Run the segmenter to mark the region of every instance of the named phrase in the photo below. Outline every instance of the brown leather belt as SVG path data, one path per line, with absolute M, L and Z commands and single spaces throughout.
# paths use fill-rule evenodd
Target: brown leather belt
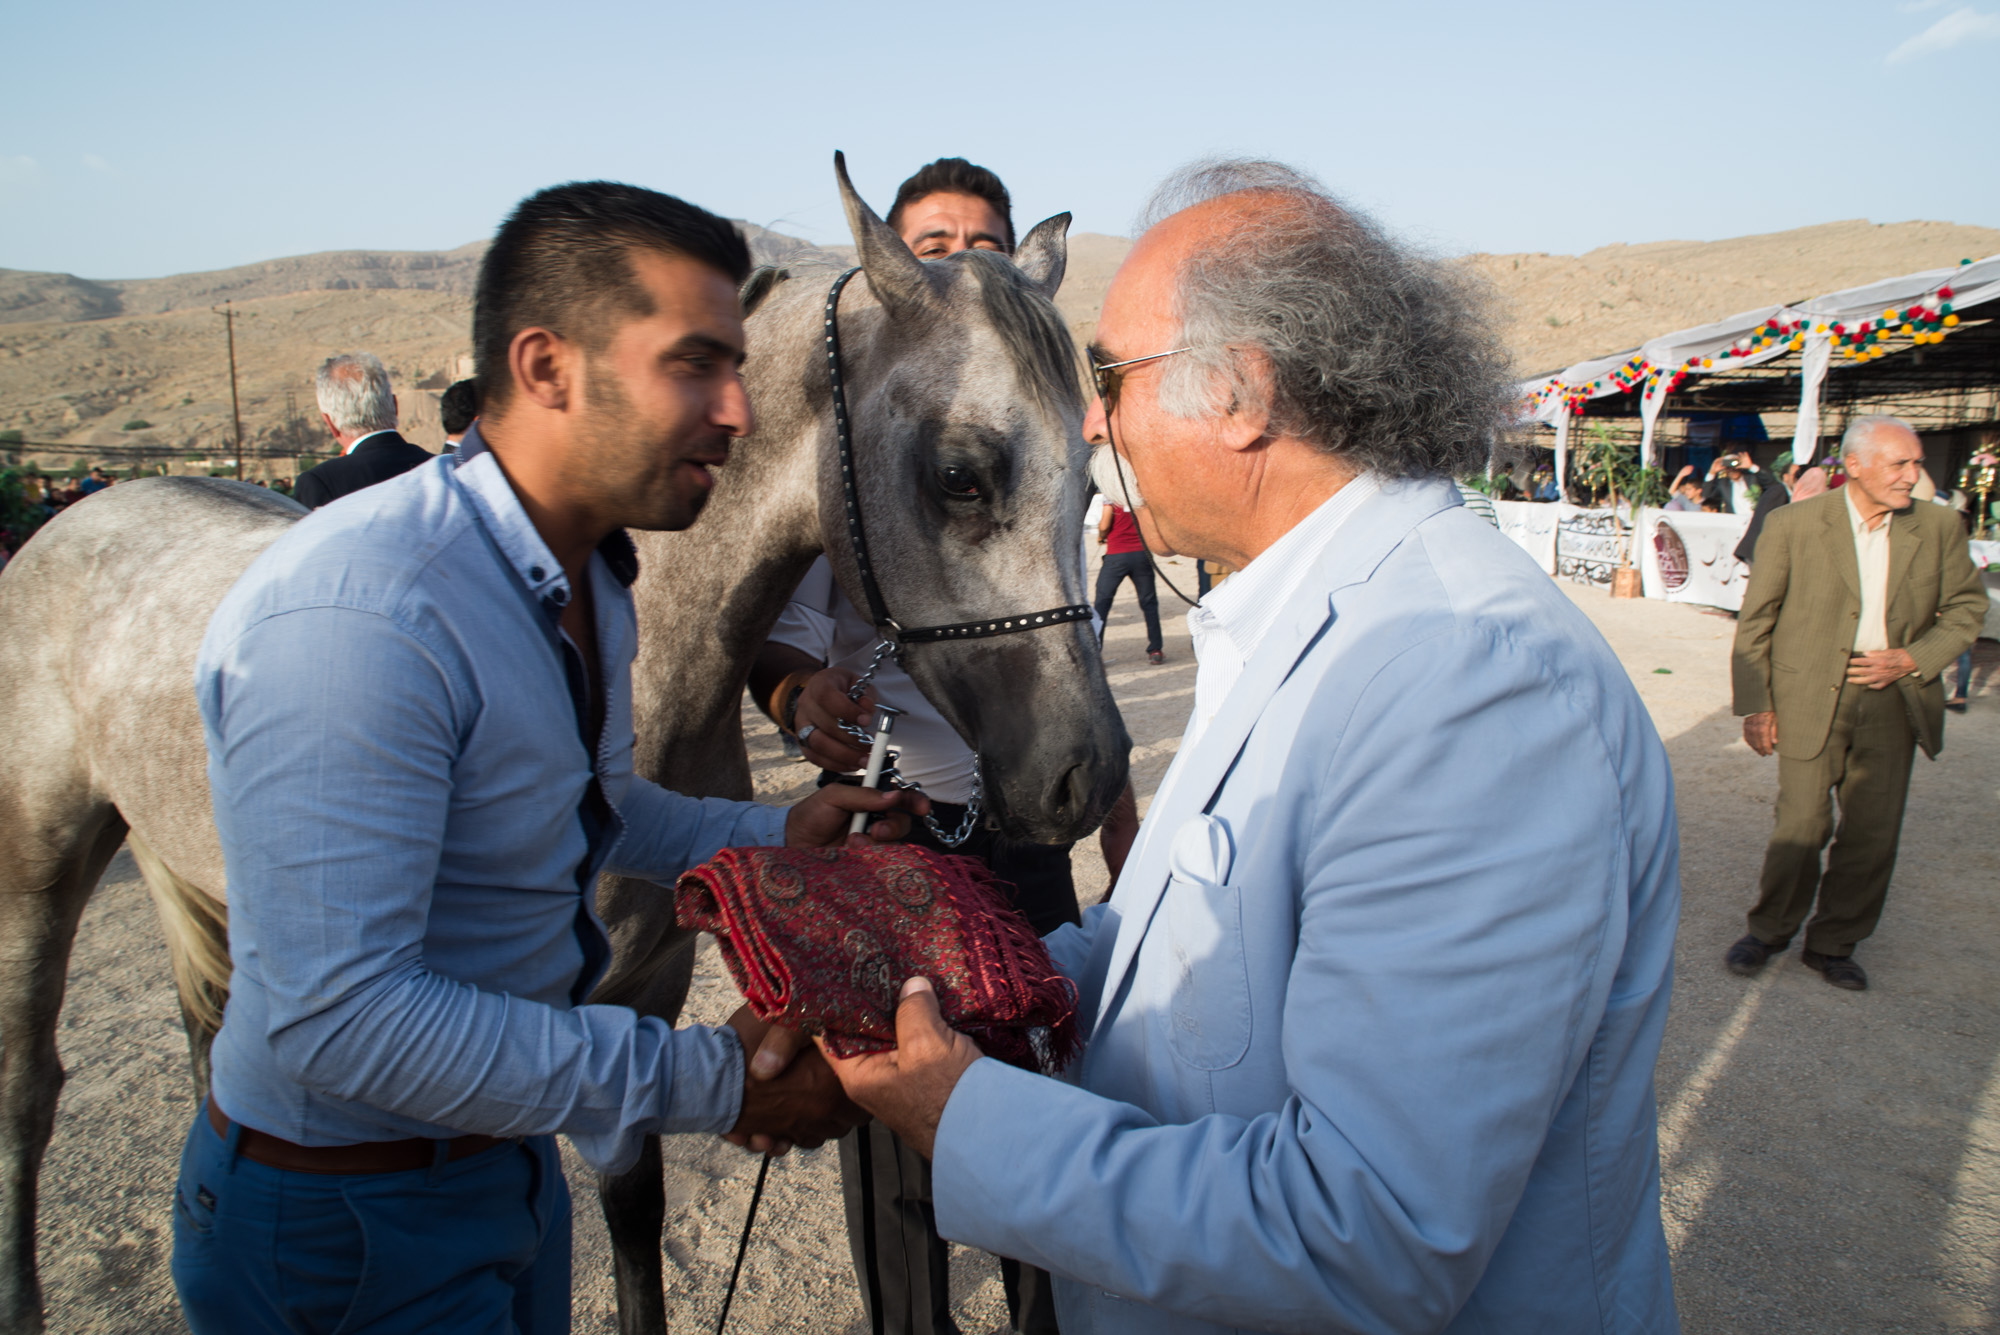
M 435 1163 L 438 1145 L 446 1145 L 446 1161 L 455 1161 L 504 1145 L 518 1143 L 515 1139 L 466 1134 L 443 1142 L 422 1138 L 321 1147 L 302 1146 L 239 1124 L 238 1153 L 254 1162 L 287 1171 L 333 1175 L 358 1175 L 397 1172 L 429 1168 Z M 207 1119 L 217 1134 L 227 1139 L 232 1124 L 212 1099 L 207 1102 Z

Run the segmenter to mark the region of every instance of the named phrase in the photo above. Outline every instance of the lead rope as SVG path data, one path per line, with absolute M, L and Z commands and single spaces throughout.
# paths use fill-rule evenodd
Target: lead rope
M 763 1155 L 736 1253 L 731 1274 L 722 1304 L 715 1335 L 723 1335 L 735 1294 L 771 1161 L 770 1152 Z
M 1123 460 L 1115 457 L 1116 447 L 1112 440 L 1108 410 L 1106 416 L 1106 442 L 1114 452 L 1114 466 L 1118 477 L 1128 513 L 1132 514 L 1134 531 L 1138 537 L 1150 567 L 1158 578 L 1185 604 L 1191 607 L 1199 606 L 1198 599 L 1191 599 L 1168 578 L 1146 539 L 1142 528 L 1136 518 L 1136 505 L 1133 501 L 1126 471 L 1127 466 Z M 1197 558 L 1197 573 L 1199 574 L 1200 558 Z

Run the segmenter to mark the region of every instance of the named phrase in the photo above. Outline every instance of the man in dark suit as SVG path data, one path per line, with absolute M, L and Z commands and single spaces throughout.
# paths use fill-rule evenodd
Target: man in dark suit
M 445 436 L 445 443 L 441 452 L 445 454 L 455 454 L 465 433 L 479 416 L 480 400 L 477 382 L 472 379 L 462 379 L 450 385 L 440 397 L 440 417 Z
M 292 495 L 311 510 L 339 498 L 405 472 L 434 457 L 427 451 L 405 440 L 397 431 L 397 405 L 385 366 L 372 353 L 358 352 L 331 357 L 319 368 L 316 378 L 316 394 L 323 422 L 341 447 L 342 456 L 302 473 Z
M 1834 492 L 1782 506 L 1768 515 L 1741 610 L 1733 655 L 1734 710 L 1744 718 L 1744 739 L 1759 755 L 1780 755 L 1777 816 L 1747 934 L 1727 950 L 1727 967 L 1747 977 L 1784 949 L 1817 900 L 1817 913 L 1807 925 L 1802 961 L 1838 988 L 1865 990 L 1866 975 L 1851 953 L 1877 926 L 1894 866 L 1915 746 L 1934 759 L 1941 746 L 1943 694 L 1940 676 L 1976 638 L 1988 600 L 1955 515 L 1942 507 L 1910 504 L 1922 468 L 1923 446 L 1910 426 L 1890 416 L 1856 418 L 1842 440 L 1848 483 Z M 1835 828 L 1831 797 L 1838 792 L 1840 816 Z M 1820 853 L 1832 838 L 1823 873 Z
M 1753 563 L 1756 545 L 1764 524 L 1773 510 L 1790 502 L 1792 489 L 1801 471 L 1791 451 L 1782 453 L 1772 462 L 1771 469 L 1761 475 L 1774 480 L 1760 484 L 1762 489 L 1742 538 L 1734 550 L 1734 555 L 1747 566 Z

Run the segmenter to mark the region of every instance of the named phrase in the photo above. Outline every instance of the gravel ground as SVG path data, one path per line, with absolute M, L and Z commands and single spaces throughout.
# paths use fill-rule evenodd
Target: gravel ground
M 1728 711 L 1729 617 L 1655 602 L 1616 603 L 1595 590 L 1571 589 L 1637 681 L 1673 758 L 1680 794 L 1685 902 L 1676 996 L 1659 1070 L 1666 1213 L 1684 1325 L 1689 1332 L 2000 1330 L 2000 1005 L 1990 978 L 1999 961 L 2000 651 L 1985 643 L 1972 712 L 1950 718 L 1945 756 L 1917 766 L 1897 879 L 1881 930 L 1860 951 L 1874 986 L 1864 995 L 1832 990 L 1788 954 L 1750 984 L 1723 971 L 1720 952 L 1740 933 L 1775 798 L 1775 765 L 1748 752 Z M 42 1256 L 52 1327 L 61 1332 L 183 1331 L 167 1273 L 168 1201 L 180 1139 L 194 1111 L 164 944 L 129 856 L 121 853 L 86 915 L 59 1038 L 71 1075 L 43 1178 Z M 865 1331 L 847 1254 L 835 1156 L 829 1148 L 776 1162 L 730 1325 L 743 1333 Z M 721 1143 L 685 1137 L 668 1145 L 670 1307 L 676 1330 L 711 1329 L 757 1162 Z M 1165 772 L 1192 700 L 1193 668 L 1183 622 L 1168 609 L 1167 664 L 1150 668 L 1128 589 L 1115 611 L 1107 643 L 1107 669 L 1134 739 L 1134 773 L 1143 799 Z M 607 1244 L 587 1173 L 570 1161 L 577 1203 L 576 1328 L 614 1330 Z M 967 1335 L 1005 1328 L 996 1264 L 976 1252 L 958 1252 L 953 1293 Z M 760 796 L 779 801 L 805 791 L 807 771 L 784 760 L 767 723 L 747 727 Z M 703 952 L 689 1017 L 717 1021 L 735 998 L 710 945 Z M 1074 859 L 1086 901 L 1103 895 L 1103 863 L 1088 843 Z M 1173 562 L 1175 578 L 1192 592 L 1192 570 Z

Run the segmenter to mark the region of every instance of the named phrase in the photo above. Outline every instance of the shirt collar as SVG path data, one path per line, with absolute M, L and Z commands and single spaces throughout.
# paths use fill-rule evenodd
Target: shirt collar
M 465 489 L 503 554 L 529 589 L 544 606 L 559 612 L 573 596 L 567 577 L 523 507 L 474 422 L 451 457 L 455 476 Z M 638 561 L 635 545 L 626 530 L 616 529 L 600 542 L 596 550 L 620 585 L 629 589 L 638 576 Z
M 1351 480 L 1242 569 L 1214 588 L 1188 616 L 1198 640 L 1208 638 L 1202 633 L 1220 629 L 1242 659 L 1249 660 L 1284 607 L 1315 564 L 1315 559 L 1346 519 L 1381 488 L 1377 478 L 1364 473 Z
M 1842 491 L 1850 520 L 1850 524 L 1857 536 L 1873 536 L 1884 531 L 1894 516 L 1894 511 L 1885 512 L 1877 526 L 1873 528 L 1868 527 L 1853 499 L 1853 494 L 1848 487 L 1842 487 Z
M 364 443 L 378 436 L 391 435 L 396 434 L 396 429 L 392 428 L 371 432 L 359 437 L 345 449 L 344 454 L 352 454 Z

